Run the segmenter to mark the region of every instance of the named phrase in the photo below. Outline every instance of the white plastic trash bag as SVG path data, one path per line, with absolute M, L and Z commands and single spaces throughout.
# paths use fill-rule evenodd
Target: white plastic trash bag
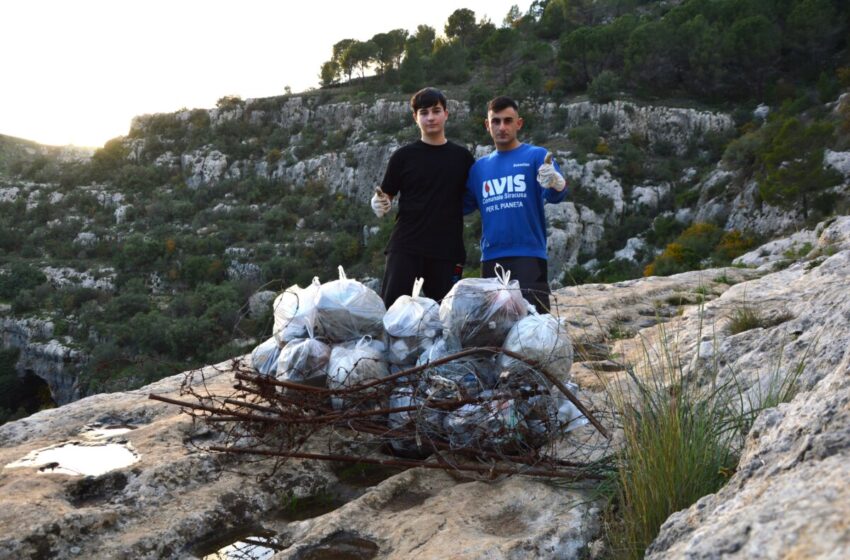
M 323 284 L 319 289 L 316 301 L 317 322 L 321 329 L 322 335 L 335 342 L 339 342 L 357 339 L 364 336 L 381 337 L 383 333 L 383 317 L 386 311 L 385 305 L 379 295 L 358 281 L 348 280 L 341 265 L 339 269 L 340 279 Z
M 271 337 L 259 345 L 253 350 L 251 355 L 252 359 L 252 365 L 255 371 L 260 375 L 269 376 L 274 374 L 276 370 L 278 358 L 281 352 L 281 348 L 275 337 Z
M 554 389 L 552 391 L 555 395 L 556 405 L 558 406 L 557 415 L 557 420 L 561 431 L 566 432 L 587 424 L 590 422 L 573 403 L 564 395 Z M 564 384 L 574 395 L 578 396 L 578 385 L 568 382 Z
M 568 381 L 573 358 L 573 349 L 570 337 L 562 320 L 556 318 L 550 314 L 531 314 L 516 323 L 508 333 L 503 346 L 505 350 L 512 351 L 540 364 L 562 381 Z M 522 362 L 503 354 L 498 359 L 499 368 L 510 370 L 521 370 L 528 367 Z
M 310 336 L 308 338 L 296 339 L 289 341 L 281 352 L 277 365 L 277 380 L 322 387 L 326 385 L 327 371 L 331 350 L 328 345 Z M 308 328 L 308 334 L 312 336 L 312 330 Z
M 369 381 L 386 377 L 389 372 L 389 366 L 385 357 L 385 347 L 383 343 L 366 336 L 357 341 L 340 344 L 333 347 L 330 356 L 328 367 L 328 388 L 333 389 L 352 388 Z M 366 392 L 359 392 L 348 397 L 344 396 L 332 396 L 332 404 L 335 409 L 340 410 L 351 404 L 358 404 L 365 401 Z
M 502 346 L 507 333 L 516 322 L 528 314 L 528 306 L 521 293 L 519 284 L 516 280 L 510 281 L 510 272 L 497 265 L 495 278 L 470 278 L 459 280 L 442 301 L 440 308 L 440 316 L 444 330 L 457 339 L 462 347 Z
M 414 282 L 412 295 L 402 295 L 389 308 L 383 318 L 384 328 L 389 336 L 388 356 L 391 363 L 410 365 L 414 363 L 424 350 L 430 348 L 436 337 L 440 334 L 442 327 L 439 315 L 439 306 L 433 299 L 419 296 L 424 280 L 420 278 Z
M 273 304 L 274 320 L 273 333 L 279 342 L 287 342 L 294 339 L 307 337 L 307 328 L 315 329 L 316 299 L 321 284 L 318 277 L 314 277 L 310 286 L 302 289 L 297 284 L 288 288 L 275 299 Z

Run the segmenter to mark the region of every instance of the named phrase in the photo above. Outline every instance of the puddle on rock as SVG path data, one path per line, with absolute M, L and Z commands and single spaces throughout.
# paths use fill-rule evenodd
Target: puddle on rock
M 278 538 L 272 532 L 254 527 L 249 529 L 242 528 L 226 532 L 217 538 L 198 547 L 197 556 L 203 560 L 267 560 L 273 557 L 275 553 L 281 551 L 284 547 Z
M 102 444 L 90 444 L 68 443 L 57 446 L 33 451 L 18 461 L 6 465 L 5 468 L 29 467 L 39 466 L 39 473 L 55 473 L 71 475 L 98 476 L 115 469 L 128 466 L 138 461 L 139 457 L 125 444 L 112 443 Z

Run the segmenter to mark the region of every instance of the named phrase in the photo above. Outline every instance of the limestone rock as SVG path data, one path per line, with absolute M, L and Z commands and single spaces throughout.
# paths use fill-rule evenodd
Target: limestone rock
M 20 352 L 15 368 L 20 375 L 30 372 L 42 379 L 48 384 L 53 400 L 60 405 L 70 403 L 80 397 L 80 391 L 77 383 L 82 365 L 86 362 L 87 356 L 80 351 L 72 349 L 53 337 L 53 323 L 36 319 L 23 319 L 5 318 L 0 320 L 0 339 L 4 348 L 12 347 L 18 348 Z
M 606 218 L 620 215 L 625 207 L 623 188 L 619 181 L 611 175 L 610 170 L 613 163 L 609 160 L 601 159 L 588 161 L 583 166 L 575 160 L 567 160 L 562 168 L 568 185 L 577 185 L 573 188 L 589 189 L 595 191 L 599 196 L 609 199 L 612 205 L 611 211 L 606 213 Z
M 252 294 L 249 300 L 249 313 L 251 317 L 260 317 L 266 312 L 271 310 L 271 305 L 277 294 L 273 291 L 269 290 L 263 290 Z
M 586 552 L 589 541 L 598 530 L 598 508 L 582 493 L 564 492 L 542 482 L 515 477 L 493 484 L 478 482 L 458 484 L 445 474 L 413 469 L 383 482 L 360 498 L 325 516 L 299 524 L 293 524 L 288 539 L 295 544 L 275 558 L 282 560 L 304 558 L 309 551 L 317 549 L 341 531 L 352 533 L 375 543 L 381 551 L 380 558 L 388 560 L 419 558 L 450 558 L 461 560 L 548 558 L 577 558 Z
M 54 267 L 49 266 L 40 268 L 51 284 L 58 288 L 74 286 L 105 291 L 114 291 L 115 270 L 112 268 L 104 268 L 92 271 L 86 270 L 81 272 L 69 267 Z M 87 235 L 82 238 L 91 240 Z
M 725 229 L 729 230 L 750 231 L 764 237 L 774 237 L 785 232 L 793 231 L 801 221 L 801 216 L 795 211 L 790 211 L 764 203 L 758 204 L 758 184 L 754 181 L 749 181 L 741 192 L 728 204 L 729 212 L 726 222 Z
M 8 187 L 0 188 L 0 202 L 5 203 L 14 202 L 20 194 L 21 189 L 13 186 L 14 187 Z
M 560 109 L 566 112 L 566 129 L 572 128 L 587 122 L 598 123 L 603 119 L 608 119 L 611 124 L 610 133 L 620 138 L 627 138 L 634 135 L 646 139 L 652 146 L 662 142 L 670 144 L 677 153 L 684 153 L 689 140 L 709 132 L 724 132 L 734 129 L 734 122 L 728 114 L 682 108 L 642 106 L 626 101 L 617 100 L 604 104 L 597 104 L 590 101 L 560 105 Z
M 140 458 L 133 465 L 92 478 L 52 473 L 49 468 L 41 471 L 34 467 L 4 468 L 0 473 L 0 525 L 7 529 L 0 537 L 0 558 L 114 558 L 129 557 L 141 559 L 192 558 L 196 542 L 268 515 L 293 497 L 314 494 L 326 486 L 332 477 L 322 465 L 289 464 L 276 477 L 259 482 L 254 476 L 264 471 L 249 462 L 239 464 L 197 450 L 195 443 L 211 436 L 193 428 L 191 421 L 174 406 L 147 400 L 148 392 L 174 395 L 183 379 L 182 374 L 137 391 L 92 396 L 57 409 L 48 410 L 0 427 L 0 463 L 7 465 L 34 450 L 63 442 L 87 442 L 89 428 L 127 426 L 134 428 L 124 434 L 103 438 L 104 442 L 127 443 Z M 222 391 L 233 381 L 231 376 L 222 384 L 222 369 L 208 368 L 205 380 Z
M 808 253 L 813 247 L 817 240 L 817 234 L 811 230 L 802 230 L 787 237 L 769 242 L 757 248 L 734 259 L 733 264 L 753 267 L 757 267 L 776 262 L 786 258 L 789 253 L 795 255 L 801 252 Z
M 222 179 L 227 169 L 227 157 L 219 151 L 213 149 L 205 148 L 196 150 L 188 154 L 183 154 L 181 161 L 181 165 L 185 174 L 187 175 L 186 184 L 191 188 L 198 188 L 202 186 L 214 184 Z
M 442 473 L 409 470 L 348 498 L 346 505 L 301 521 L 281 521 L 276 511 L 298 499 L 335 492 L 343 477 L 324 463 L 291 461 L 273 478 L 259 482 L 260 464 L 207 454 L 201 442 L 220 442 L 215 432 L 196 426 L 174 406 L 146 400 L 148 392 L 175 395 L 184 378 L 182 374 L 137 391 L 92 396 L 0 427 L 0 464 L 6 465 L 44 447 L 70 441 L 84 442 L 93 424 L 136 428 L 104 441 L 127 443 L 140 459 L 135 464 L 87 479 L 29 467 L 0 470 L 0 557 L 190 558 L 206 537 L 243 526 L 261 526 L 273 529 L 285 547 L 276 558 L 309 558 L 357 545 L 380 558 L 575 558 L 590 554 L 600 529 L 599 510 L 586 493 L 515 476 L 495 483 L 459 482 Z M 781 271 L 727 268 L 560 289 L 553 296 L 556 312 L 567 321 L 577 350 L 573 378 L 592 402 L 602 397 L 603 378 L 626 379 L 626 364 L 636 364 L 634 375 L 644 375 L 640 362 L 648 344 L 656 344 L 663 336 L 679 354 L 686 374 L 699 381 L 710 363 L 717 361 L 720 384 L 735 377 L 748 399 L 755 400 L 774 374 L 799 368 L 799 393 L 793 402 L 763 412 L 747 437 L 740 467 L 725 488 L 670 518 L 650 551 L 650 558 L 773 558 L 792 553 L 808 557 L 843 557 L 849 550 L 843 523 L 848 516 L 848 442 L 850 438 L 850 300 L 846 296 L 846 280 L 850 275 L 850 217 L 819 225 L 817 248 L 802 260 Z M 766 319 L 764 326 L 732 335 L 727 328 L 733 312 L 744 304 L 754 306 Z M 205 385 L 215 392 L 230 392 L 233 380 L 229 363 L 205 368 Z M 573 219 L 580 212 L 564 204 Z
M 641 238 L 630 238 L 627 242 L 625 247 L 615 252 L 614 257 L 618 259 L 637 261 L 636 257 L 638 252 L 642 251 L 646 247 L 646 243 Z
M 671 186 L 668 182 L 658 185 L 644 185 L 638 186 L 633 189 L 631 198 L 634 205 L 647 207 L 651 209 L 657 209 L 662 199 L 671 192 Z
M 578 261 L 578 256 L 581 252 L 590 253 L 594 252 L 604 232 L 604 218 L 586 207 L 577 208 L 573 202 L 563 202 L 559 204 L 548 204 L 544 206 L 547 224 L 548 263 L 550 280 L 560 277 L 564 269 L 576 265 Z
M 824 165 L 825 167 L 834 169 L 843 175 L 845 179 L 850 178 L 850 152 L 837 152 L 827 149 L 824 153 Z
M 231 280 L 241 279 L 258 280 L 262 277 L 262 271 L 259 265 L 252 263 L 231 262 L 226 269 L 227 278 Z
M 766 119 L 770 112 L 770 107 L 762 103 L 757 106 L 753 111 L 752 114 L 755 119 L 764 120 Z

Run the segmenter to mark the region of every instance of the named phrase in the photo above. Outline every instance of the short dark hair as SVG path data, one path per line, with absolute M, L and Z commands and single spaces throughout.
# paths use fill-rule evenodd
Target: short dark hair
M 417 112 L 419 109 L 432 107 L 440 104 L 445 110 L 447 107 L 447 101 L 445 95 L 438 89 L 431 87 L 427 87 L 418 91 L 411 97 L 410 104 L 413 112 Z
M 489 101 L 488 106 L 487 105 L 488 112 L 491 111 L 495 113 L 499 112 L 507 108 L 512 108 L 518 112 L 518 106 L 517 102 L 513 99 L 509 97 L 505 96 L 499 96 Z

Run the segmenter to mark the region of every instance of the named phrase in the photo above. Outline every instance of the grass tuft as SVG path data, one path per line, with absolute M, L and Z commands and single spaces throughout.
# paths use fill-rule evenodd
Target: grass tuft
M 663 522 L 673 513 L 689 507 L 703 496 L 718 491 L 734 473 L 746 434 L 761 411 L 793 398 L 802 366 L 784 372 L 780 363 L 753 387 L 747 388 L 732 371 L 723 383 L 718 383 L 718 365 L 705 365 L 703 371 L 685 373 L 677 353 L 669 347 L 669 342 L 662 342 L 660 351 L 650 350 L 644 343 L 645 374 L 640 375 L 630 366 L 628 380 L 608 387 L 621 428 L 622 441 L 616 456 L 617 467 L 609 483 L 610 502 L 606 519 L 607 557 L 626 560 L 643 558 L 647 548 L 656 537 Z M 669 340 L 662 331 L 661 341 Z
M 743 305 L 735 310 L 731 318 L 729 329 L 730 334 L 735 335 L 750 330 L 763 327 L 765 322 L 760 313 L 754 308 L 747 305 Z

